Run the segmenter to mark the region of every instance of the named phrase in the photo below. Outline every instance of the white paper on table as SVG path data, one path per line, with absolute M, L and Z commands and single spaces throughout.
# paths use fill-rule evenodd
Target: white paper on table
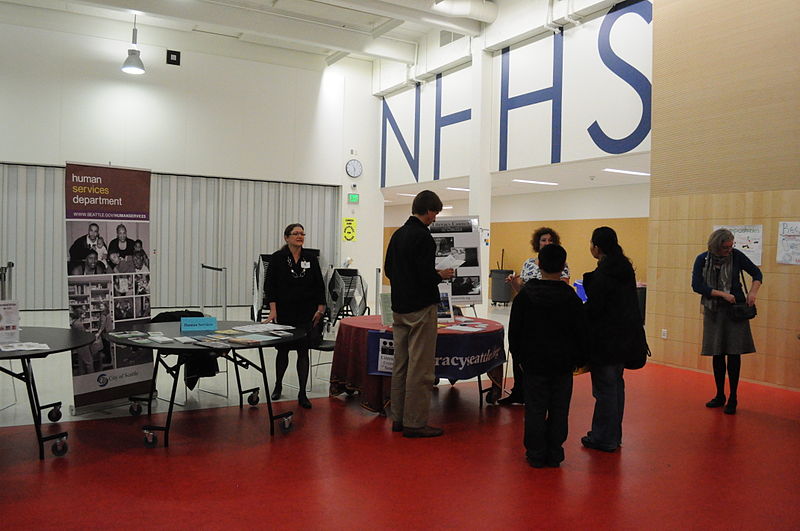
M 458 325 L 453 325 L 445 327 L 446 329 L 451 330 L 469 332 L 478 332 L 482 329 L 474 326 L 462 325 L 456 324 Z
M 8 352 L 13 351 L 22 351 L 43 350 L 47 350 L 50 348 L 47 344 L 31 342 L 19 342 L 15 343 L 0 344 L 0 351 L 4 351 Z

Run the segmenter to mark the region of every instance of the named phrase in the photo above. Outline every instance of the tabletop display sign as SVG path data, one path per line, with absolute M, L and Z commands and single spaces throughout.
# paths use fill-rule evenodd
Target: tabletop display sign
M 371 330 L 368 333 L 368 355 L 367 359 L 368 363 L 367 371 L 369 375 L 392 376 L 394 358 L 394 345 L 392 332 Z
M 88 346 L 72 351 L 73 390 L 76 415 L 91 410 L 94 404 L 110 402 L 149 392 L 153 362 L 152 350 L 112 344 L 101 336 L 120 324 L 149 320 L 151 312 L 150 289 L 150 244 L 149 221 L 151 172 L 134 169 L 74 164 L 68 163 L 65 172 L 66 236 L 67 256 L 66 266 L 70 327 L 96 334 L 96 340 Z
M 217 331 L 217 319 L 214 317 L 184 317 L 180 319 L 180 329 L 181 333 L 200 331 Z
M 381 321 L 383 325 L 391 327 L 393 324 L 393 311 L 391 307 L 391 293 L 380 293 L 380 299 Z
M 453 322 L 454 318 L 453 312 L 452 295 L 452 284 L 444 282 L 439 284 L 439 294 L 440 300 L 437 309 L 437 318 L 438 322 Z
M 731 231 L 734 236 L 734 247 L 746 255 L 755 265 L 762 266 L 763 225 L 714 225 L 713 230 L 725 228 Z
M 19 310 L 17 301 L 0 301 L 0 343 L 14 343 L 19 342 Z
M 447 283 L 451 285 L 452 305 L 459 305 L 480 304 L 482 300 L 481 283 L 480 244 L 481 240 L 477 216 L 469 217 L 447 217 L 441 218 L 430 225 L 430 230 L 436 244 L 436 253 L 435 266 L 438 270 L 451 268 L 456 270 L 456 276 Z
M 800 265 L 800 222 L 787 222 L 779 222 L 778 231 L 778 240 L 776 262 L 781 264 Z

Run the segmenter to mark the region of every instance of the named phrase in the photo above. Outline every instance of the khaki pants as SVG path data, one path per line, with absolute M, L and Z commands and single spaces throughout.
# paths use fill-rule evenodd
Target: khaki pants
M 434 363 L 437 333 L 437 305 L 434 304 L 414 313 L 393 313 L 394 361 L 391 392 L 391 406 L 393 421 L 403 422 L 403 427 L 420 428 L 427 425 L 435 368 Z

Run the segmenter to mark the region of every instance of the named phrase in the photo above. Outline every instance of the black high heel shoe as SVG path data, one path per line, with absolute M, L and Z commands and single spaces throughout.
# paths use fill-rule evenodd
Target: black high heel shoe
M 301 407 L 305 409 L 311 409 L 312 405 L 306 395 L 302 395 L 298 396 L 298 402 Z
M 721 407 L 725 405 L 725 401 L 726 399 L 724 395 L 718 395 L 704 405 L 709 408 L 716 408 Z
M 271 395 L 271 399 L 274 401 L 275 400 L 279 400 L 281 396 L 282 390 L 282 384 L 278 383 L 275 386 L 273 391 Z

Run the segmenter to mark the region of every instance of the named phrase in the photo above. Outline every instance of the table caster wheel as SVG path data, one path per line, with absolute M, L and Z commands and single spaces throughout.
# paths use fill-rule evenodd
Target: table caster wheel
M 247 400 L 248 404 L 252 406 L 256 406 L 260 403 L 260 399 L 258 391 L 254 391 L 248 396 Z
M 448 379 L 448 380 L 451 385 L 455 385 L 455 383 L 459 380 L 455 379 Z
M 158 442 L 157 436 L 154 432 L 146 431 L 144 437 L 144 445 L 148 448 L 155 448 Z
M 501 393 L 499 389 L 493 387 L 486 393 L 486 400 L 487 404 L 495 404 L 498 402 Z
M 59 421 L 62 417 L 61 407 L 57 405 L 52 408 L 48 413 L 48 418 L 51 422 L 55 422 Z
M 438 386 L 440 382 L 440 378 L 439 377 L 435 377 L 433 385 L 436 386 Z
M 291 430 L 292 426 L 292 415 L 283 418 L 281 424 L 281 428 L 283 432 L 283 433 L 287 433 Z
M 59 439 L 52 445 L 51 450 L 54 456 L 59 457 L 64 456 L 68 451 L 68 445 L 64 438 Z
M 345 394 L 349 397 L 353 396 L 354 392 L 355 392 L 353 389 L 345 388 Z
M 130 415 L 135 416 L 139 416 L 142 412 L 142 408 L 141 404 L 137 403 L 132 403 L 129 407 L 129 411 Z

